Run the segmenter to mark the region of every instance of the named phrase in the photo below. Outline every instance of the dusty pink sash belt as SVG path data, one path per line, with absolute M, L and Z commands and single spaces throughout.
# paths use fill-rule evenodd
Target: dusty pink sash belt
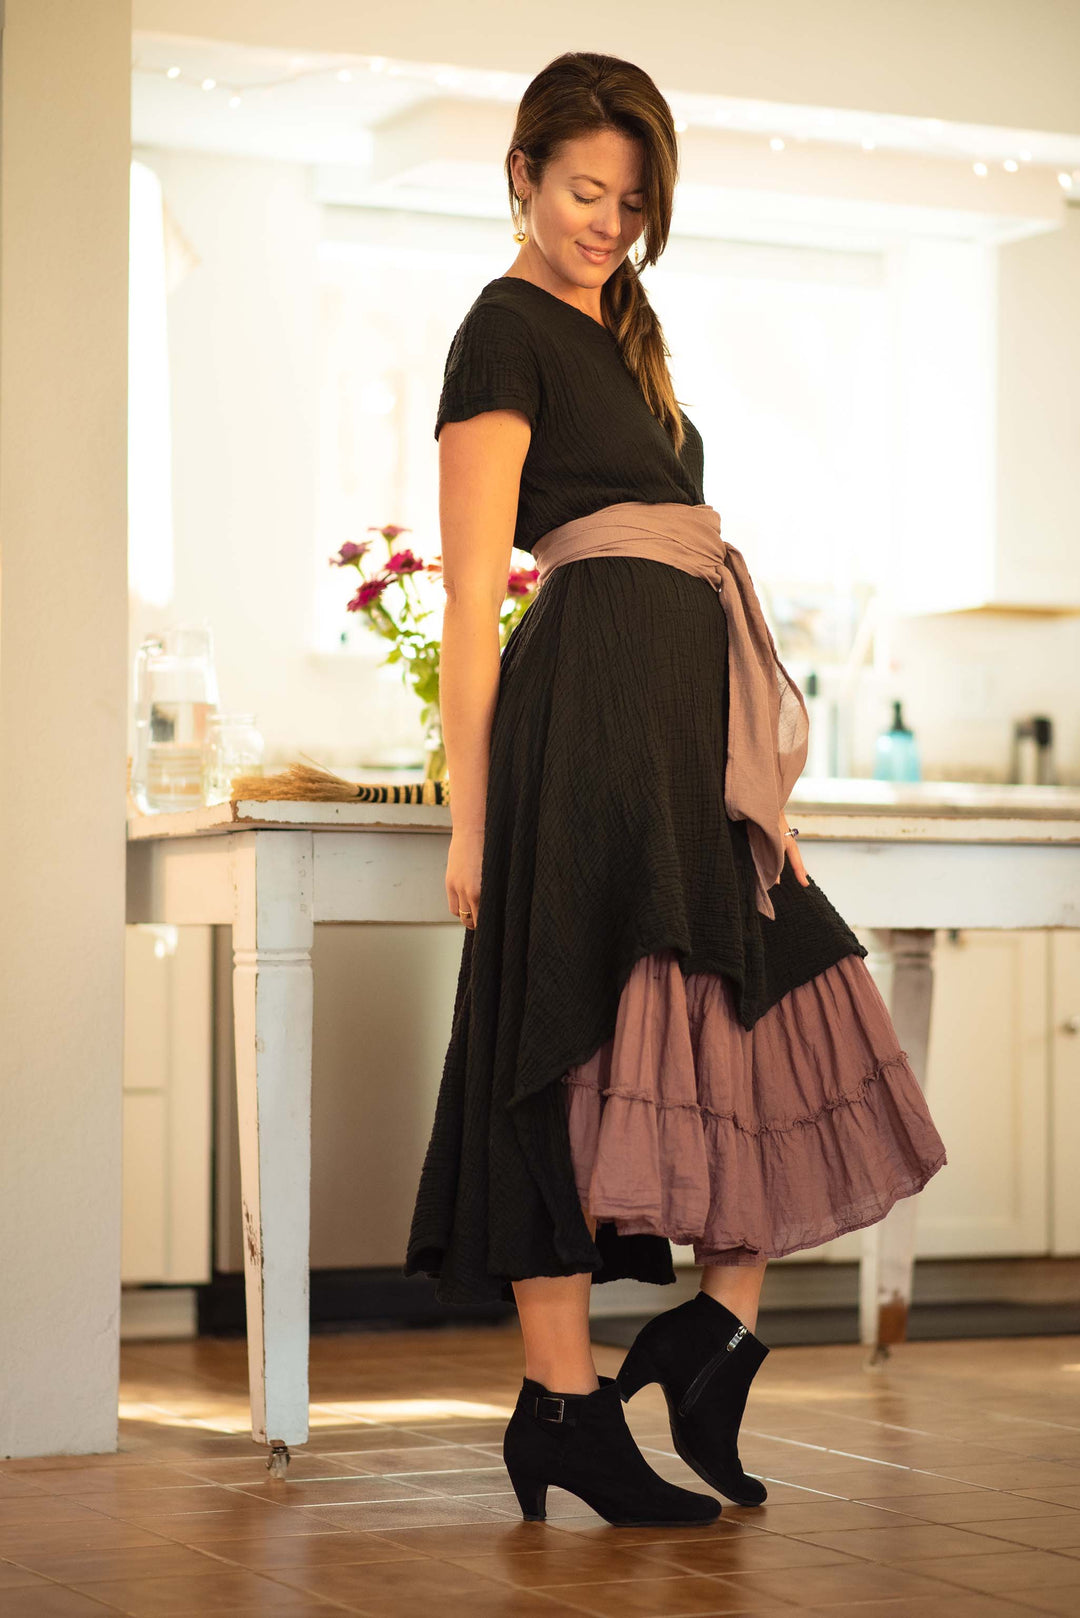
M 772 920 L 776 915 L 768 890 L 780 878 L 786 851 L 778 819 L 806 762 L 809 726 L 803 695 L 782 664 L 742 554 L 720 538 L 720 514 L 709 504 L 620 502 L 551 529 L 533 544 L 541 584 L 557 566 L 576 559 L 609 555 L 632 556 L 662 561 L 708 580 L 718 592 L 727 618 L 728 644 L 729 715 L 724 797 L 729 818 L 745 819 L 757 877 L 756 909 Z

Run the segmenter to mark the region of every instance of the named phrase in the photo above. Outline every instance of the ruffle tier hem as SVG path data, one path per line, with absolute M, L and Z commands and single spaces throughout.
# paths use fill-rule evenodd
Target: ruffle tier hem
M 879 1220 L 898 1199 L 918 1192 L 947 1158 L 921 1089 L 899 1043 L 887 1008 L 861 954 L 846 955 L 781 997 L 747 1030 L 737 1015 L 731 982 L 721 973 L 695 972 L 684 977 L 673 949 L 638 959 L 620 996 L 615 1033 L 588 1061 L 563 1073 L 574 1175 L 584 1211 L 614 1224 L 619 1235 L 658 1234 L 693 1247 L 695 1263 L 748 1265 L 814 1246 Z

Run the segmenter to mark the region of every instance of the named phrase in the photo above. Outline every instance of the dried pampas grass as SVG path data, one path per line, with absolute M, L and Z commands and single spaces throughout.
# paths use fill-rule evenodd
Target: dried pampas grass
M 390 801 L 436 803 L 449 803 L 449 791 L 447 782 L 427 780 L 397 784 L 381 783 L 358 783 L 350 781 L 311 761 L 307 764 L 293 763 L 274 775 L 235 775 L 230 782 L 230 798 L 258 801 L 282 800 L 293 801 Z
M 235 775 L 230 781 L 230 797 L 260 801 L 275 800 L 298 800 L 333 801 L 355 799 L 359 796 L 359 785 L 317 765 L 293 763 L 280 772 L 270 775 Z

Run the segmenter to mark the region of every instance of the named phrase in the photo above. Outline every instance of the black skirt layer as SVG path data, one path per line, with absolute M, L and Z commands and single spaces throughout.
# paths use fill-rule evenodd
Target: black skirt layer
M 465 931 L 448 1049 L 412 1221 L 403 1273 L 436 1277 L 436 1299 L 449 1305 L 513 1299 L 511 1279 L 592 1271 L 594 1283 L 625 1277 L 654 1282 L 674 1281 L 669 1240 L 655 1235 L 621 1236 L 607 1223 L 591 1239 L 573 1176 L 562 1075 L 613 1037 L 620 994 L 636 959 L 667 948 L 676 952 L 683 975 L 715 971 L 731 979 L 739 1019 L 747 1029 L 782 996 L 846 955 L 868 953 L 813 879 L 804 888 L 788 862 L 771 892 L 776 919 L 758 913 L 746 822 L 729 820 L 722 804 L 727 715 L 727 616 L 709 582 L 663 562 L 621 556 L 578 559 L 552 572 L 504 647 L 491 738 L 478 925 Z

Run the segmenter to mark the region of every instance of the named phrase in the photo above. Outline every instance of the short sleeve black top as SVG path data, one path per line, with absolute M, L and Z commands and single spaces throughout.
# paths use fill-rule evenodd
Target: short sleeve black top
M 527 279 L 502 276 L 483 286 L 454 336 L 447 357 L 435 429 L 436 440 L 444 422 L 463 420 L 492 409 L 517 408 L 529 418 L 533 433 L 522 471 L 514 546 L 530 552 L 535 540 L 552 528 L 610 504 L 628 501 L 702 504 L 703 444 L 697 429 L 684 413 L 685 442 L 678 457 L 668 433 L 650 409 L 613 333 L 589 315 Z

